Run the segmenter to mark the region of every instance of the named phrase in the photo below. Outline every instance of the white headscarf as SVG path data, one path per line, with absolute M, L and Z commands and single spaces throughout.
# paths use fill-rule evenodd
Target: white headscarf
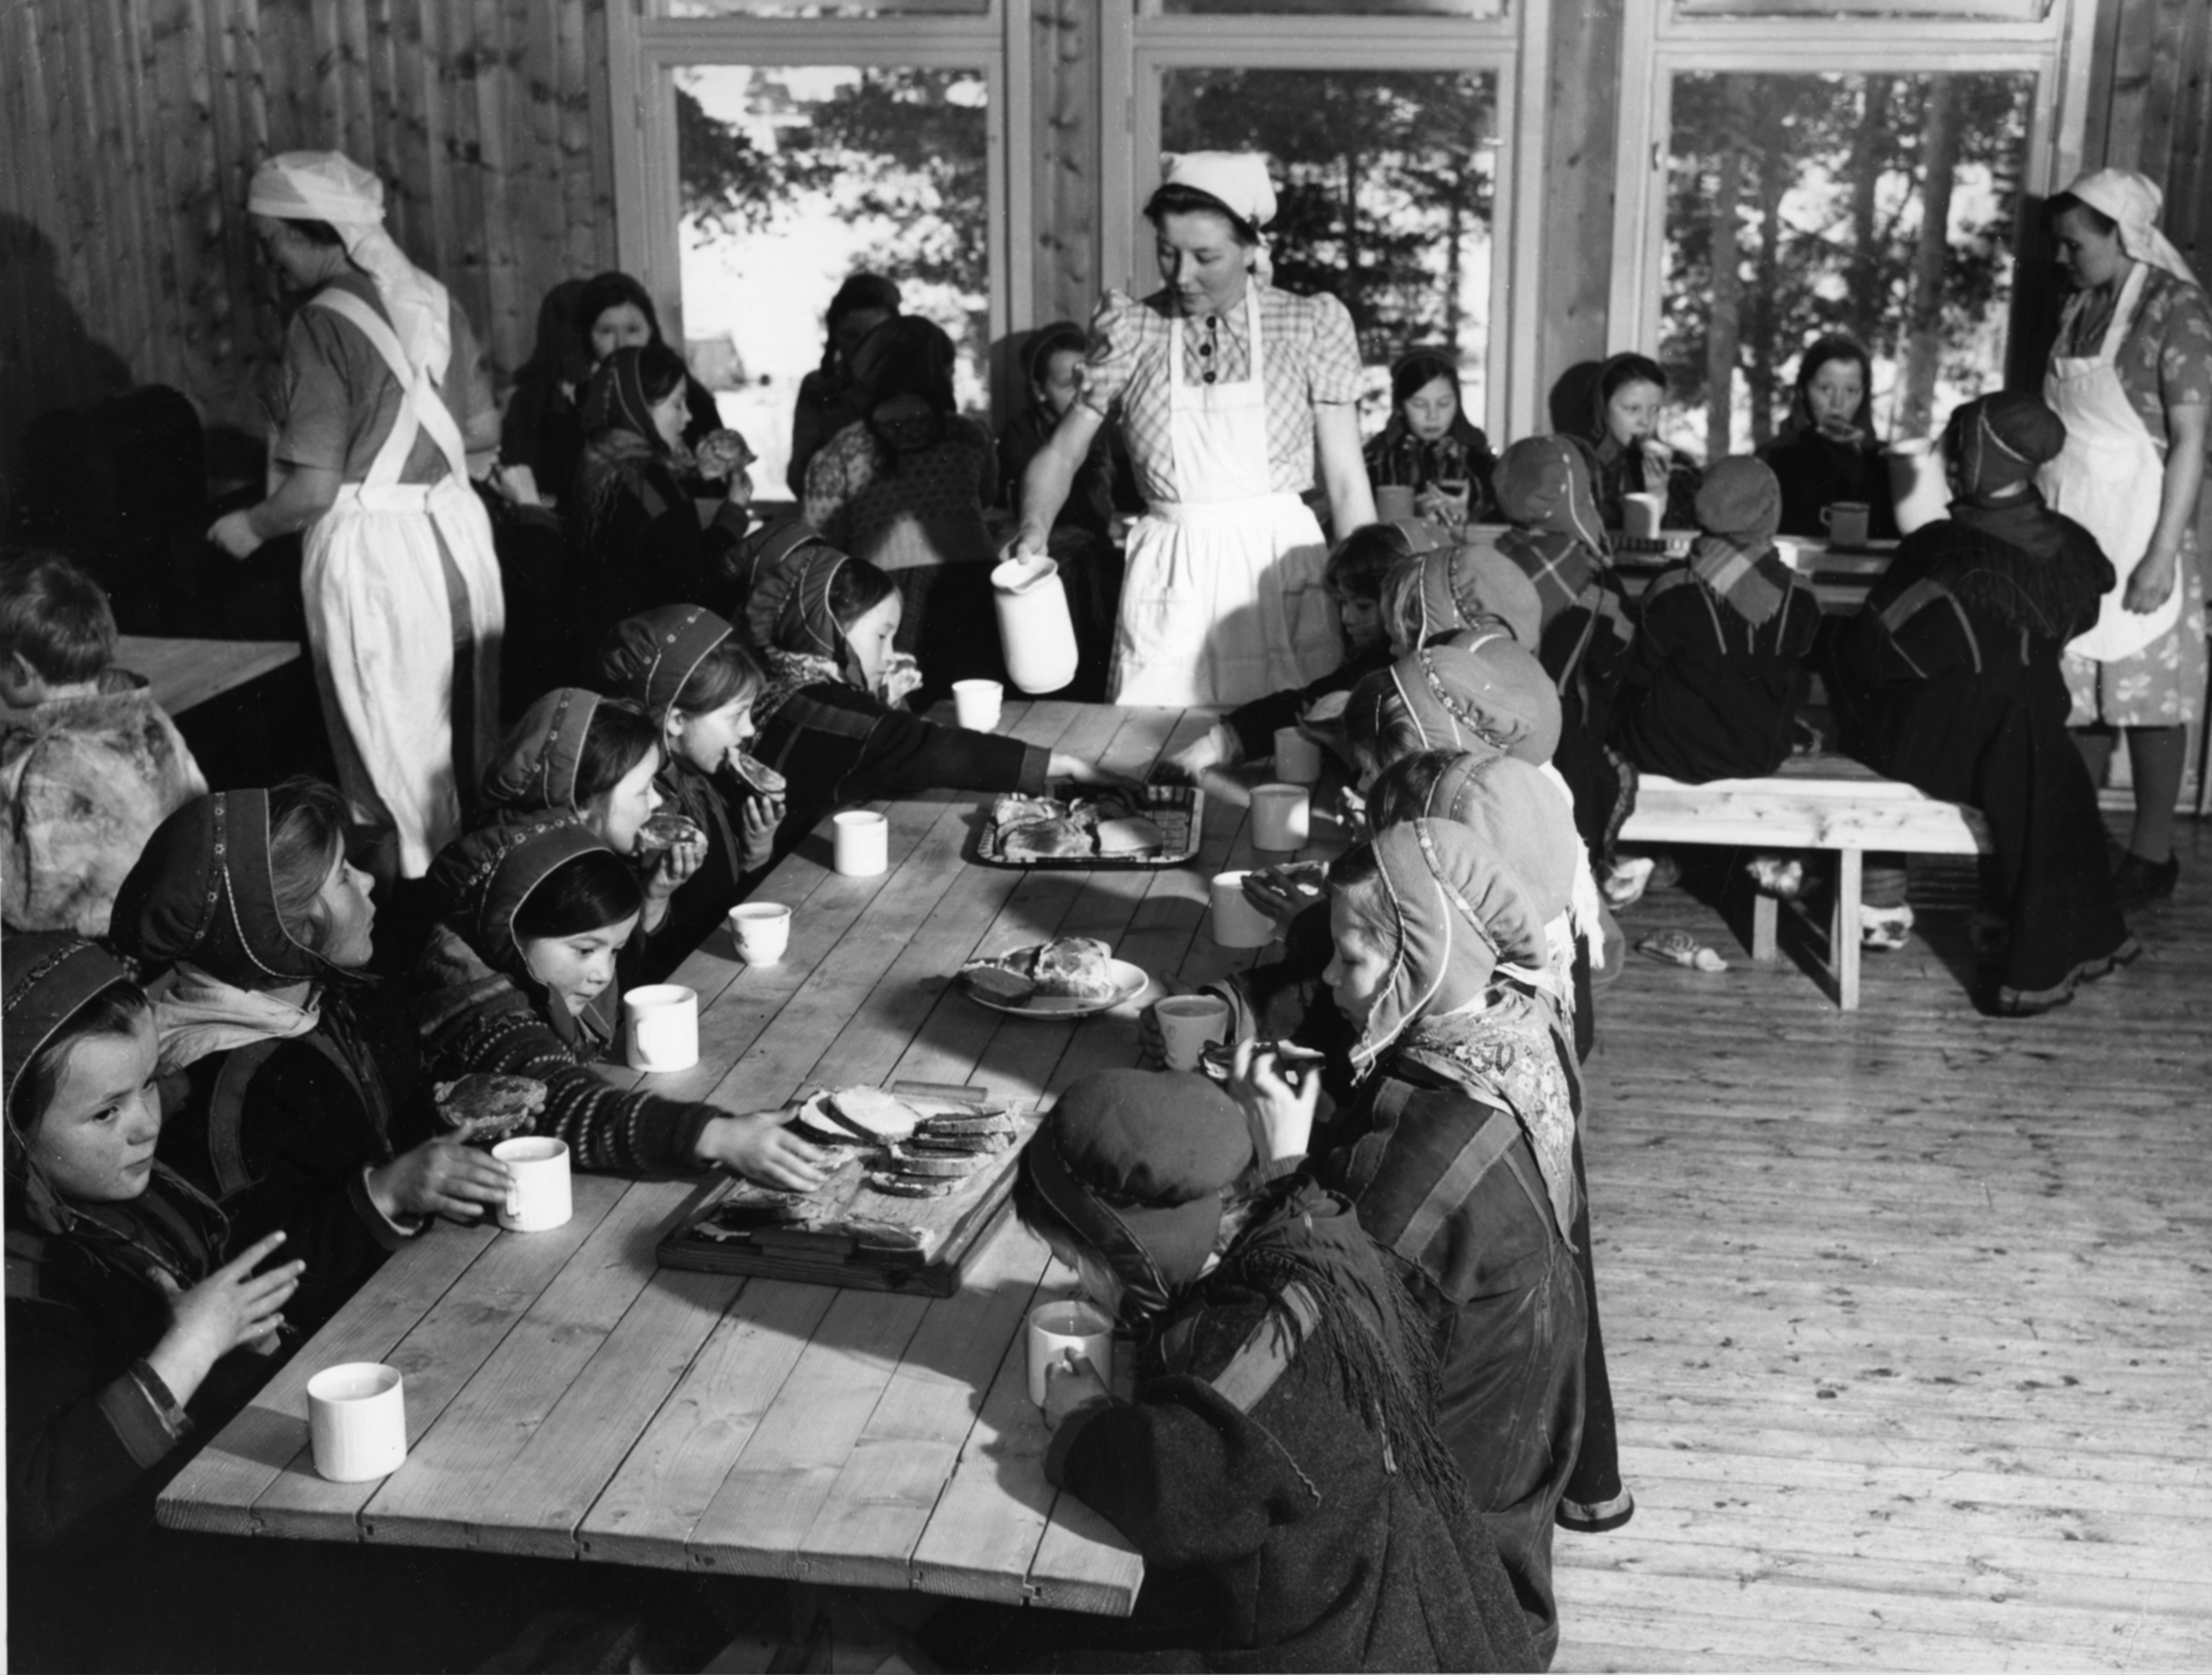
M 2161 189 L 2144 174 L 2109 167 L 2078 176 L 2064 192 L 2115 222 L 2124 252 L 2135 259 L 2163 270 L 2191 285 L 2199 283 L 2179 251 L 2155 224 L 2164 199 Z
M 1206 151 L 1163 155 L 1162 186 L 1177 185 L 1209 194 L 1255 228 L 1264 228 L 1277 214 L 1277 198 L 1263 157 L 1256 154 Z M 1264 235 L 1255 247 L 1252 274 L 1264 284 L 1272 274 L 1272 263 Z
M 384 190 L 380 180 L 340 153 L 301 151 L 282 154 L 265 161 L 252 179 L 248 198 L 249 211 L 280 219 L 325 221 L 337 232 L 350 259 L 374 281 L 410 364 L 441 384 L 452 354 L 447 288 L 410 262 L 383 228 Z

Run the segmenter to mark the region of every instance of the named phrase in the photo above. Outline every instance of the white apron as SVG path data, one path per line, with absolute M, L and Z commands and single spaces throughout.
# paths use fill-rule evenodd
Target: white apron
M 404 392 L 395 421 L 362 483 L 348 484 L 307 533 L 302 584 L 310 650 L 343 790 L 356 821 L 396 831 L 401 874 L 422 877 L 437 850 L 460 833 L 461 798 L 454 769 L 454 629 L 439 537 L 464 583 L 475 651 L 474 715 L 458 718 L 473 740 L 472 759 L 481 765 L 497 744 L 498 649 L 504 623 L 503 592 L 488 516 L 468 483 L 463 438 L 428 372 L 411 368 L 392 326 L 370 306 L 344 291 L 325 290 L 311 300 L 355 325 L 382 357 Z M 403 484 L 398 481 L 419 431 L 427 430 L 447 459 L 448 475 L 433 485 Z
M 1318 524 L 1299 496 L 1272 490 L 1267 425 L 1264 350 L 1257 295 L 1249 288 L 1244 300 L 1249 347 L 1249 376 L 1239 383 L 1185 384 L 1182 322 L 1176 320 L 1169 348 L 1171 461 L 1182 502 L 1152 507 L 1132 528 L 1115 645 L 1112 697 L 1123 705 L 1236 704 L 1320 679 L 1341 663 L 1344 653 L 1322 579 L 1327 554 Z
M 2103 663 L 2136 653 L 2172 629 L 2182 614 L 2185 591 L 2179 576 L 2162 606 L 2147 614 L 2126 611 L 2122 603 L 2130 579 L 2148 549 L 2160 512 L 2164 467 L 2162 450 L 2126 393 L 2115 363 L 2138 305 L 2148 269 L 2138 261 L 2123 285 L 2110 323 L 2095 356 L 2053 356 L 2044 386 L 2044 399 L 2066 426 L 2067 442 L 2060 455 L 2040 468 L 2037 480 L 2049 505 L 2084 526 L 2097 539 L 2118 579 L 2101 601 L 2098 623 L 2067 647 L 2069 653 Z M 2063 341 L 2087 299 L 2079 293 L 2068 302 L 2060 329 Z

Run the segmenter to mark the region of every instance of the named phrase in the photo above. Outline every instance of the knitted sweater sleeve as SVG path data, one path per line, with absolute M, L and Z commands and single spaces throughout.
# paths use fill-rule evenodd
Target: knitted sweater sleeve
M 514 1075 L 538 1080 L 547 1087 L 547 1103 L 536 1130 L 563 1140 L 580 1169 L 615 1172 L 696 1169 L 698 1143 L 708 1123 L 722 1113 L 710 1105 L 672 1100 L 643 1090 L 617 1088 L 593 1069 L 509 979 L 484 965 L 453 931 L 441 927 L 416 972 L 416 1016 L 431 1075 L 445 1080 L 473 1072 Z

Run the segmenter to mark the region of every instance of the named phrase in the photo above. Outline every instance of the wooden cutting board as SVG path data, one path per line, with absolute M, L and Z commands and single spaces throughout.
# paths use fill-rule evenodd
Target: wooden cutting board
M 923 1117 L 1005 1110 L 1015 1122 L 1015 1145 L 991 1155 L 947 1196 L 913 1199 L 878 1192 L 865 1179 L 880 1152 L 855 1147 L 822 1187 L 809 1194 L 789 1193 L 731 1176 L 709 1182 L 686 1200 L 661 1231 L 655 1256 L 661 1266 L 791 1280 L 840 1287 L 945 1296 L 957 1291 L 963 1264 L 1006 1209 L 1020 1150 L 1042 1120 L 1034 1100 L 992 1101 L 985 1091 L 896 1084 L 888 1088 Z

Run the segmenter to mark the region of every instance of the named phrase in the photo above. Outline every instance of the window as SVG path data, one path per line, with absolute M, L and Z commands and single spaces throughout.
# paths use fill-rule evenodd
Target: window
M 1871 351 L 1877 428 L 1885 435 L 1927 435 L 1933 414 L 2002 385 L 2020 196 L 2035 82 L 2023 74 L 1892 75 L 1683 72 L 1674 81 L 1666 221 L 1666 297 L 1658 355 L 1670 371 L 1672 442 L 1711 458 L 1764 444 L 1789 401 L 1798 355 L 1814 337 L 1841 332 Z
M 1956 404 L 2002 384 L 2026 211 L 2079 159 L 2080 99 L 2062 99 L 2062 75 L 2082 73 L 2094 7 L 2069 0 L 1658 0 L 1627 13 L 1624 79 L 1618 161 L 1611 344 L 1656 354 L 1670 374 L 1669 440 L 1705 458 L 1747 451 L 1766 440 L 1786 414 L 1799 355 L 1814 337 L 1838 332 L 1864 342 L 1874 359 L 1876 426 L 1887 436 L 1931 436 Z M 1880 31 L 1839 13 L 1885 13 Z
M 762 484 L 783 483 L 799 382 L 823 358 L 823 309 L 847 275 L 866 269 L 897 278 L 904 310 L 941 325 L 963 352 L 955 388 L 963 410 L 983 410 L 989 335 L 988 82 L 981 72 L 940 67 L 684 65 L 672 74 L 681 210 L 678 226 L 682 319 L 694 368 L 716 385 L 723 415 L 754 447 Z
M 1135 140 L 1123 176 L 1106 179 L 1106 273 L 1139 295 L 1158 289 L 1150 230 L 1139 219 L 1164 153 L 1200 149 L 1258 151 L 1268 158 L 1279 203 L 1269 240 L 1276 283 L 1293 290 L 1335 294 L 1352 313 L 1367 373 L 1363 429 L 1376 431 L 1387 416 L 1389 364 L 1416 343 L 1448 346 L 1457 356 L 1468 417 L 1500 435 L 1534 417 L 1534 308 L 1509 314 L 1508 297 L 1536 293 L 1537 239 L 1512 237 L 1516 205 L 1535 203 L 1542 123 L 1525 145 L 1510 146 L 1524 62 L 1540 65 L 1541 6 L 1506 7 L 1497 0 L 1393 0 L 1387 5 L 1352 5 L 1345 1 L 1121 0 L 1129 41 L 1127 97 Z M 1108 108 L 1117 96 L 1109 59 Z
M 637 120 L 616 123 L 622 259 L 681 329 L 691 363 L 760 457 L 753 473 L 764 495 L 781 492 L 799 381 L 822 360 L 826 305 L 851 272 L 880 271 L 900 283 L 905 309 L 941 325 L 963 351 L 955 387 L 963 409 L 984 411 L 988 348 L 1027 308 L 1026 273 L 1006 254 L 1028 222 L 1026 151 L 1004 137 L 1027 126 L 1026 54 L 1007 52 L 1006 0 L 879 0 L 818 5 L 784 0 L 654 0 L 653 16 L 610 7 L 611 83 L 618 104 L 630 88 Z

